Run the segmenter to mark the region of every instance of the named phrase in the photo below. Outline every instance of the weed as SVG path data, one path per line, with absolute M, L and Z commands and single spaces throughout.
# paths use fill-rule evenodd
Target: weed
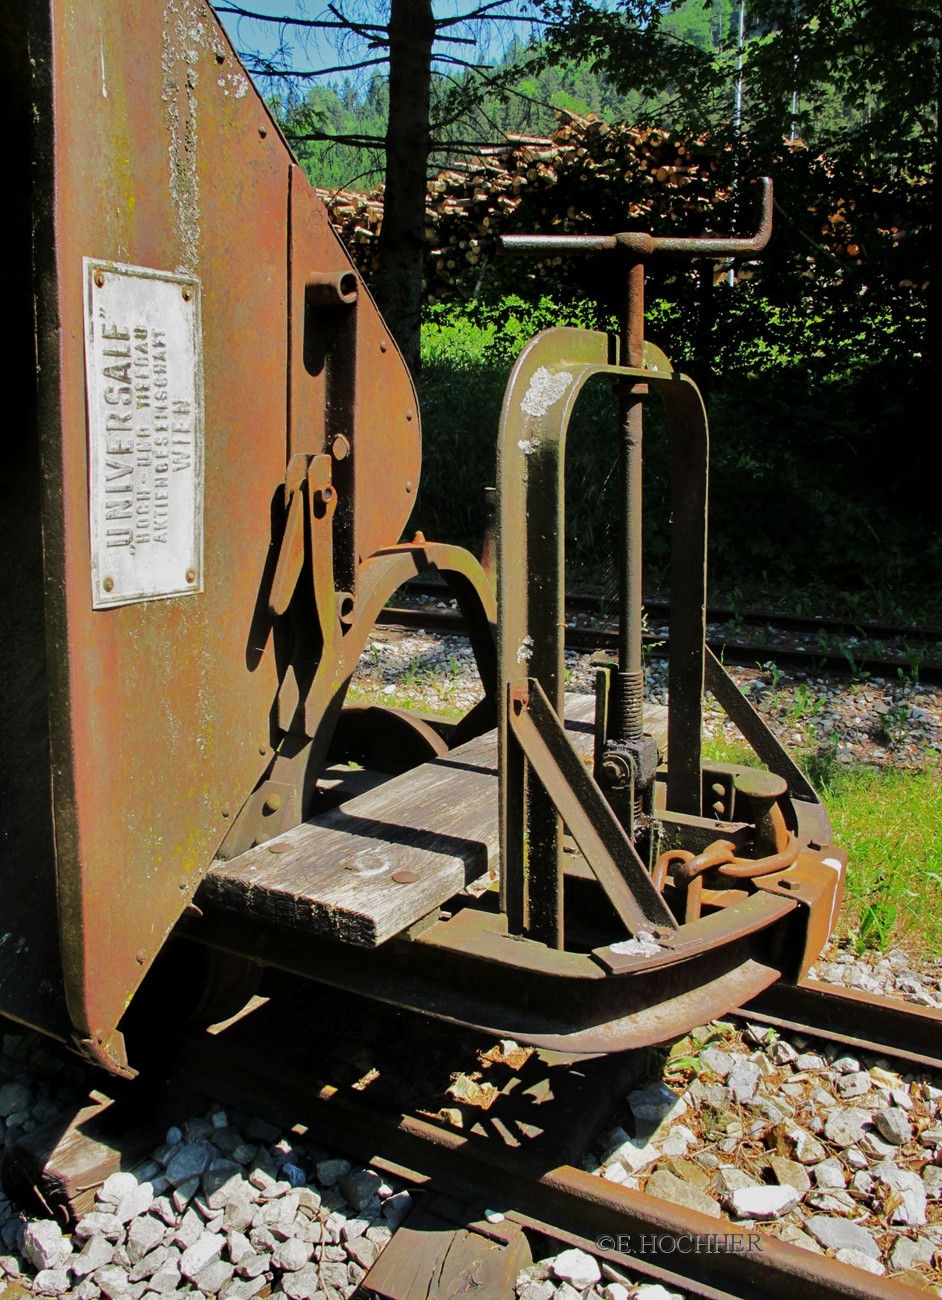
M 424 678 L 428 676 L 428 672 L 419 656 L 413 656 L 402 674 L 402 684 L 407 687 L 412 687 L 417 685 Z
M 865 681 L 870 675 L 869 670 L 864 667 L 862 657 L 858 658 L 854 648 L 847 644 L 839 645 L 840 652 L 848 664 L 852 682 Z
M 884 947 L 892 934 L 910 933 L 929 953 L 942 954 L 942 848 L 937 829 L 942 816 L 942 785 L 935 771 L 902 771 L 898 769 L 844 768 L 843 764 L 821 791 L 832 821 L 835 841 L 847 850 L 849 861 L 845 892 L 844 926 L 856 928 L 855 943 Z
M 908 645 L 903 649 L 908 661 L 905 670 L 901 665 L 897 670 L 897 674 L 901 682 L 914 688 L 919 683 L 921 668 L 927 657 L 927 648 L 924 643 L 917 646 Z
M 836 737 L 830 736 L 818 741 L 813 751 L 802 755 L 802 765 L 811 784 L 818 790 L 823 792 L 829 790 L 842 769 L 838 756 L 838 743 Z
M 760 669 L 768 673 L 770 678 L 770 690 L 772 694 L 776 694 L 780 683 L 783 677 L 783 673 L 780 667 L 774 661 L 770 660 L 762 664 L 756 664 Z
M 880 728 L 888 744 L 896 747 L 904 745 L 909 738 L 912 719 L 910 706 L 903 701 L 889 708 L 882 716 Z
M 876 948 L 882 951 L 887 948 L 890 936 L 897 919 L 897 908 L 895 903 L 886 897 L 878 897 L 864 906 L 857 929 L 852 935 L 854 947 L 859 954 L 869 948 Z
M 788 709 L 788 719 L 793 723 L 798 723 L 812 717 L 818 716 L 823 712 L 825 701 L 822 695 L 813 695 L 807 683 L 801 682 L 795 686 Z

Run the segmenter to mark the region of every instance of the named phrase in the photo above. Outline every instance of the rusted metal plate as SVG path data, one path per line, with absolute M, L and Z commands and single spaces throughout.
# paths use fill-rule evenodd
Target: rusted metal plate
M 85 258 L 85 356 L 88 423 L 90 519 L 93 607 L 97 609 L 139 601 L 195 594 L 202 591 L 203 459 L 203 371 L 198 278 Z
M 43 492 L 43 599 L 49 662 L 48 697 L 60 928 L 68 1015 L 90 1054 L 119 1065 L 123 1046 L 113 1033 L 135 989 L 204 875 L 235 816 L 269 763 L 279 737 L 271 719 L 284 664 L 276 661 L 267 598 L 289 449 L 321 455 L 325 438 L 324 386 L 303 364 L 305 295 L 295 291 L 294 274 L 350 268 L 317 201 L 203 0 L 170 0 L 164 5 L 130 5 L 119 0 L 36 0 L 29 6 L 35 287 L 40 377 L 38 430 Z M 93 609 L 85 382 L 83 262 L 87 258 L 168 272 L 201 284 L 205 418 L 202 591 Z M 410 382 L 395 351 L 388 348 L 367 402 L 371 427 L 405 431 L 415 423 Z M 356 309 L 364 336 L 386 337 L 371 301 L 363 294 Z M 388 526 L 404 524 L 408 492 L 403 481 Z

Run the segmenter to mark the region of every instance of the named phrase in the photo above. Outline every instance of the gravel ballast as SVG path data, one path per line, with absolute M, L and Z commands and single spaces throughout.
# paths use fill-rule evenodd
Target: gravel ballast
M 755 1225 L 813 1252 L 824 1252 L 867 1271 L 916 1275 L 942 1296 L 942 1085 L 799 1037 L 777 1037 L 765 1027 L 718 1023 L 701 1029 L 676 1046 L 666 1074 L 628 1097 L 585 1167 L 612 1181 L 681 1199 L 745 1230 Z M 410 1191 L 334 1153 L 276 1132 L 263 1121 L 217 1107 L 176 1127 L 138 1168 L 111 1177 L 71 1236 L 48 1220 L 30 1220 L 0 1197 L 0 1278 L 34 1294 L 94 1300 L 194 1292 L 231 1300 L 281 1293 L 295 1300 L 335 1300 L 352 1295 L 410 1207 Z M 912 682 L 874 679 L 852 685 L 805 679 L 819 703 L 813 719 L 818 736 L 829 736 L 838 761 L 918 766 L 942 750 L 942 691 Z M 421 708 L 465 711 L 481 694 L 467 642 L 380 629 L 366 648 L 356 682 L 358 692 Z M 0 1125 L 4 1146 L 80 1103 L 86 1076 L 83 1067 L 30 1033 L 8 1033 L 0 1063 Z M 942 1007 L 942 962 L 917 961 L 902 951 L 858 955 L 832 946 L 818 964 L 817 977 L 852 989 L 900 997 L 922 1006 Z M 623 1282 L 571 1250 L 540 1260 L 517 1279 L 518 1297 L 658 1300 L 681 1295 L 657 1284 Z M 788 739 L 790 680 L 760 668 L 732 671 L 770 723 Z M 595 677 L 588 656 L 567 654 L 567 690 L 590 691 Z M 664 703 L 664 671 L 656 664 L 649 674 L 651 698 Z M 728 726 L 718 711 L 707 715 L 708 732 Z

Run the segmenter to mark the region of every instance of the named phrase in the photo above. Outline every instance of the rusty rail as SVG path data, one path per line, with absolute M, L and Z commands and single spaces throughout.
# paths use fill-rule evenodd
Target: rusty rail
M 852 1049 L 887 1057 L 908 1065 L 942 1073 L 942 1011 L 835 987 L 813 980 L 805 980 L 795 984 L 775 983 L 736 1013 L 754 1022 L 842 1044 Z
M 416 1184 L 464 1197 L 485 1196 L 487 1205 L 524 1226 L 537 1228 L 560 1242 L 577 1245 L 633 1274 L 682 1288 L 686 1294 L 713 1300 L 792 1300 L 797 1287 L 820 1300 L 900 1300 L 921 1294 L 904 1283 L 876 1276 L 778 1240 L 617 1185 L 573 1167 L 542 1162 L 531 1155 L 502 1150 L 412 1116 L 380 1113 L 331 1089 L 317 1089 L 305 1074 L 261 1054 L 252 1058 L 220 1037 L 203 1036 L 189 1041 L 184 1056 L 187 1082 L 224 1103 L 301 1122 L 315 1138 Z M 644 1253 L 632 1254 L 632 1244 Z
M 851 671 L 846 655 L 822 650 L 803 650 L 762 642 L 746 642 L 708 634 L 706 645 L 727 663 L 748 667 L 769 661 L 815 673 L 846 674 Z M 427 606 L 408 607 L 398 606 L 384 609 L 377 620 L 380 624 L 460 635 L 465 635 L 465 624 L 455 611 Z M 598 649 L 615 649 L 618 634 L 607 628 L 567 626 L 565 630 L 565 645 L 567 649 L 586 651 Z M 858 668 L 873 673 L 894 675 L 899 668 L 908 669 L 909 663 L 901 657 L 886 658 L 860 653 L 855 660 Z M 647 653 L 656 659 L 668 658 L 669 633 L 643 633 L 642 642 Z M 928 683 L 942 683 L 942 663 L 922 662 L 919 666 L 919 680 Z M 719 617 L 710 616 L 710 622 L 719 621 Z M 762 622 L 774 622 L 774 615 Z M 940 639 L 933 634 L 925 639 Z

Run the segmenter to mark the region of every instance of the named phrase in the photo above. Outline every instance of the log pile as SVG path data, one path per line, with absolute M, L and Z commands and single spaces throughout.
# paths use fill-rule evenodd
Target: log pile
M 727 157 L 712 146 L 663 129 L 609 125 L 597 119 L 563 114 L 553 137 L 511 136 L 503 145 L 484 150 L 467 163 L 443 170 L 429 182 L 426 211 L 426 301 L 477 296 L 485 285 L 506 291 L 521 271 L 495 256 L 497 236 L 510 233 L 609 233 L 630 228 L 691 235 L 727 230 Z M 371 193 L 317 191 L 327 206 L 331 220 L 366 280 L 376 271 L 378 238 L 383 218 L 382 186 Z M 558 280 L 563 271 L 560 258 L 548 258 L 527 267 L 531 281 L 545 272 Z

